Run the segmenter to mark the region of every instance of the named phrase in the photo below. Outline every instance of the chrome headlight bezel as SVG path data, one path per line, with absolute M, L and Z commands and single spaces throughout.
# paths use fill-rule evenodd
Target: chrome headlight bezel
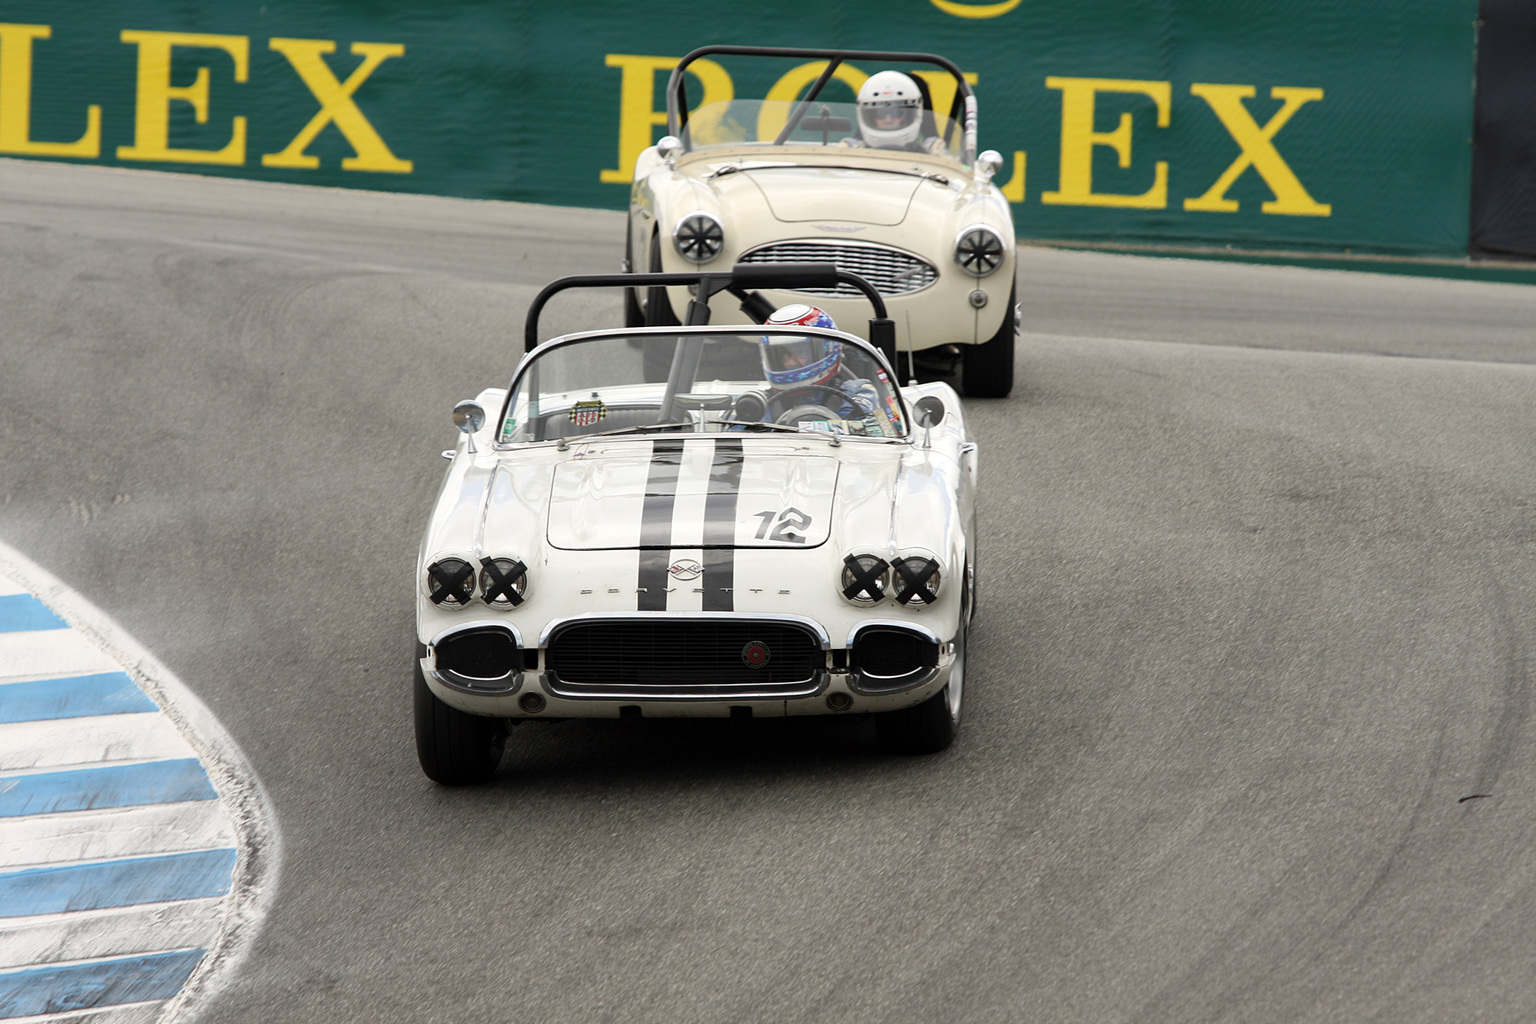
M 524 561 L 515 557 L 483 557 L 479 560 L 480 568 L 476 574 L 481 599 L 485 605 L 498 610 L 511 610 L 519 606 L 526 600 L 529 586 L 528 568 Z
M 458 611 L 470 606 L 476 593 L 477 572 L 472 557 L 460 552 L 449 551 L 440 553 L 425 565 L 422 580 L 423 593 L 430 603 L 439 608 L 452 611 Z
M 890 593 L 891 573 L 891 564 L 884 556 L 870 552 L 856 552 L 845 555 L 838 577 L 840 595 L 848 602 L 860 607 L 871 607 L 884 602 Z
M 680 256 L 692 263 L 699 264 L 709 263 L 720 255 L 724 247 L 724 237 L 723 226 L 718 217 L 708 211 L 696 210 L 685 215 L 678 220 L 672 232 L 674 248 Z
M 898 603 L 907 608 L 923 608 L 935 604 L 943 592 L 944 569 L 942 560 L 929 552 L 919 551 L 908 551 L 894 559 L 891 566 L 892 583 L 891 594 Z
M 1006 248 L 1002 238 L 996 229 L 986 224 L 972 224 L 961 229 L 956 236 L 954 246 L 954 262 L 967 274 L 978 279 L 989 276 L 1001 268 L 1006 261 Z

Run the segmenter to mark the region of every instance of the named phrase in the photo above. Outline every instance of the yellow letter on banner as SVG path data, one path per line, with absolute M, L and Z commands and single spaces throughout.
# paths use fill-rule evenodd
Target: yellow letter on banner
M 191 103 L 197 124 L 208 123 L 209 71 L 207 66 L 199 67 L 192 86 L 171 87 L 171 64 L 173 47 L 221 49 L 234 59 L 235 82 L 246 83 L 248 71 L 248 38 L 239 36 L 139 31 L 123 31 L 120 38 L 123 43 L 137 44 L 139 49 L 136 98 L 135 141 L 133 146 L 118 147 L 117 159 L 243 165 L 245 158 L 246 118 L 234 117 L 231 141 L 218 151 L 169 148 L 169 108 L 172 100 Z
M 916 76 L 921 78 L 927 84 L 934 113 L 940 118 L 947 118 L 951 110 L 957 88 L 953 75 L 946 71 L 929 71 L 914 71 Z M 980 80 L 977 72 L 963 72 L 966 82 L 974 87 Z
M 99 154 L 100 132 L 100 106 L 88 105 L 86 132 L 80 139 L 71 143 L 35 142 L 30 139 L 30 128 L 33 40 L 50 38 L 51 26 L 0 23 L 0 153 L 63 157 L 97 158 Z
M 322 55 L 335 52 L 336 44 L 328 40 L 272 38 L 269 43 L 271 49 L 284 54 L 322 108 L 280 153 L 263 155 L 262 165 L 268 167 L 311 169 L 318 167 L 320 158 L 303 153 L 327 125 L 334 122 L 354 150 L 356 156 L 343 158 L 341 165 L 344 170 L 412 173 L 413 162 L 397 158 L 351 99 L 359 87 L 386 59 L 403 55 L 406 50 L 402 44 L 352 43 L 350 51 L 365 58 L 344 83 L 338 81 Z
M 1184 200 L 1184 210 L 1223 212 L 1236 212 L 1239 207 L 1238 201 L 1225 199 L 1225 192 L 1250 165 L 1260 174 L 1276 198 L 1261 204 L 1263 213 L 1331 217 L 1331 205 L 1316 203 L 1273 146 L 1273 138 L 1303 104 L 1324 98 L 1323 89 L 1271 88 L 1271 97 L 1283 101 L 1283 106 L 1263 128 L 1258 127 L 1242 101 L 1255 96 L 1253 86 L 1196 84 L 1191 86 L 1191 92 L 1205 100 L 1240 147 L 1240 154 L 1203 197 Z
M 1132 144 L 1131 114 L 1122 111 L 1117 129 L 1109 132 L 1094 132 L 1096 94 L 1100 92 L 1143 94 L 1153 99 L 1156 106 L 1158 127 L 1168 127 L 1170 117 L 1171 87 L 1169 82 L 1048 77 L 1045 81 L 1048 88 L 1062 90 L 1062 116 L 1059 190 L 1041 194 L 1041 203 L 1048 204 L 1153 209 L 1166 208 L 1168 165 L 1163 161 L 1156 162 L 1153 188 L 1139 195 L 1094 193 L 1092 186 L 1093 149 L 1098 145 L 1110 146 L 1118 154 L 1120 168 L 1130 167 Z
M 658 72 L 670 72 L 682 58 L 618 54 L 607 54 L 604 65 L 621 68 L 620 118 L 618 168 L 600 170 L 600 181 L 604 183 L 628 183 L 632 181 L 635 163 L 641 152 L 653 144 L 654 126 L 667 124 L 665 105 L 658 111 L 655 100 L 655 78 Z M 689 64 L 687 71 L 697 77 L 702 85 L 703 95 L 693 109 L 708 103 L 730 101 L 734 95 L 732 82 L 724 68 L 709 59 L 699 59 Z

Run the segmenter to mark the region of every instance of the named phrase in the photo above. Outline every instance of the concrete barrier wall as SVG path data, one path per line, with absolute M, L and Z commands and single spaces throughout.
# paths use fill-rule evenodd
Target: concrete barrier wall
M 1240 5 L 1224 0 L 1076 0 L 1072 2 L 936 0 L 708 6 L 685 2 L 537 4 L 520 0 L 144 0 L 140 2 L 7 0 L 0 15 L 0 154 L 323 185 L 612 208 L 625 206 L 634 155 L 660 135 L 662 88 L 671 65 L 692 47 L 712 42 L 921 50 L 944 54 L 974 76 L 980 103 L 981 145 L 1005 154 L 1004 183 L 1021 238 L 1109 244 L 1458 256 L 1467 252 L 1477 0 L 1292 0 Z M 790 86 L 724 60 L 707 78 L 689 82 L 691 98 Z

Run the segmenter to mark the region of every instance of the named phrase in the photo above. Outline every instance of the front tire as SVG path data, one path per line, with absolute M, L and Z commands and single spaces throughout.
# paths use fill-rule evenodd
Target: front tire
M 1003 321 L 995 335 L 983 344 L 961 346 L 963 351 L 962 384 L 967 396 L 976 397 L 999 398 L 1007 397 L 1012 390 L 1014 377 L 1014 355 L 1017 330 L 1016 315 L 1016 283 L 1011 289 Z
M 647 289 L 646 307 L 644 311 L 644 327 L 677 326 L 680 322 L 674 314 L 665 287 L 652 287 Z M 648 345 L 643 348 L 642 368 L 643 379 L 649 382 L 667 381 L 670 372 L 672 353 L 668 346 Z M 650 272 L 662 273 L 660 241 L 659 235 L 653 235 L 650 248 Z
M 876 716 L 877 736 L 881 746 L 887 753 L 905 755 L 921 755 L 941 752 L 951 746 L 959 728 L 963 706 L 969 614 L 962 608 L 956 635 L 956 657 L 949 681 L 943 689 L 920 704 L 893 712 L 886 712 Z
M 418 643 L 414 674 L 414 714 L 416 742 L 419 762 L 425 774 L 439 784 L 453 786 L 485 782 L 495 775 L 501 761 L 507 733 L 503 720 L 467 714 L 443 702 L 432 693 L 424 677 L 420 662 L 426 649 Z
M 640 304 L 636 288 L 625 288 L 623 292 L 624 300 L 624 319 L 626 328 L 631 328 L 645 326 L 645 314 Z M 625 268 L 631 272 L 635 271 L 632 253 L 632 234 L 627 225 L 625 244 Z

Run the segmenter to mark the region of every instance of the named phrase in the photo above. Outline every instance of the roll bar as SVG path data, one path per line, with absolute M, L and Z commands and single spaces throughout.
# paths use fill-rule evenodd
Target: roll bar
M 973 93 L 960 68 L 948 59 L 938 55 L 920 52 L 715 45 L 708 45 L 696 49 L 684 56 L 672 70 L 667 85 L 667 131 L 680 139 L 688 120 L 687 90 L 683 75 L 688 65 L 699 58 L 715 55 L 728 55 L 828 60 L 828 65 L 799 102 L 775 142 L 782 143 L 792 132 L 841 63 L 849 60 L 886 62 L 896 64 L 926 63 L 947 71 L 956 79 L 957 87 L 948 117 L 950 125 L 961 123 L 963 130 L 963 163 L 973 163 L 977 150 L 976 103 Z
M 869 339 L 895 366 L 895 326 L 878 291 L 863 277 L 837 268 L 833 263 L 738 263 L 728 271 L 703 271 L 662 273 L 583 275 L 560 278 L 543 287 L 529 307 L 525 325 L 525 352 L 532 352 L 538 345 L 538 319 L 547 301 L 557 293 L 571 288 L 611 287 L 696 286 L 698 295 L 689 302 L 684 320 L 686 326 L 707 325 L 710 319 L 709 300 L 723 290 L 741 299 L 741 308 L 755 324 L 764 322 L 776 306 L 754 289 L 832 288 L 845 283 L 858 289 L 870 301 L 875 315 L 869 320 Z

